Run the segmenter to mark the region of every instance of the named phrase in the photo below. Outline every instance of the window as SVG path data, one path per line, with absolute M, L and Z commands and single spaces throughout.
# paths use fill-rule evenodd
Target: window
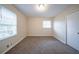
M 44 20 L 43 23 L 43 28 L 51 28 L 51 21 L 49 20 Z
M 16 14 L 14 13 L 2 6 L 0 6 L 0 40 L 13 36 L 17 34 L 17 30 L 16 25 L 17 27 L 17 21 L 16 23 L 17 19 Z

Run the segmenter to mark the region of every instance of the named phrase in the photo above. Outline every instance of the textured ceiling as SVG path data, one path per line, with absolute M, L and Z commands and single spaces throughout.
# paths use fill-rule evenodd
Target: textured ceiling
M 45 11 L 41 12 L 37 10 L 36 9 L 36 5 L 34 4 L 16 4 L 15 6 L 16 8 L 27 16 L 31 16 L 44 17 L 53 17 L 57 15 L 63 11 L 64 10 L 66 10 L 64 9 L 68 7 L 68 5 L 66 4 L 48 4 L 48 9 Z

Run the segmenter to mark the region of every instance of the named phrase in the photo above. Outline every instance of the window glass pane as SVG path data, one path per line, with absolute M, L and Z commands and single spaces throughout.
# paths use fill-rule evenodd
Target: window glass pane
M 51 28 L 51 21 L 47 20 L 43 21 L 43 28 Z
M 17 34 L 17 27 L 16 29 L 17 25 L 17 18 L 16 14 L 5 8 L 1 6 L 0 7 L 0 40 L 13 36 Z

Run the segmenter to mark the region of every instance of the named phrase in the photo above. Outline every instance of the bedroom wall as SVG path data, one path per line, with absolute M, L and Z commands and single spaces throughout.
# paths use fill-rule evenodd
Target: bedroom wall
M 43 20 L 50 20 L 51 22 L 52 23 L 53 19 L 54 18 L 50 18 L 40 17 L 29 17 L 28 22 L 28 36 L 53 36 L 53 33 L 52 28 L 48 29 L 44 29 L 43 26 Z M 52 24 L 51 24 L 51 25 L 52 25 Z
M 16 35 L 12 37 L 7 38 L 2 40 L 0 40 L 0 53 L 5 53 L 7 51 L 19 42 L 27 36 L 27 18 L 21 13 L 12 5 L 7 5 L 9 4 L 5 5 L 2 5 L 5 7 L 9 9 L 13 12 L 16 13 L 17 17 L 17 35 Z M 7 45 L 9 45 L 9 47 L 7 49 Z
M 74 5 L 76 4 L 72 5 L 69 5 L 65 10 L 55 17 L 53 22 L 54 24 L 53 28 L 54 30 L 54 36 L 59 40 L 64 43 L 67 43 L 67 39 L 66 41 L 67 37 L 67 28 L 66 23 L 67 25 L 66 20 L 67 22 L 67 16 L 75 12 L 79 11 L 79 5 Z

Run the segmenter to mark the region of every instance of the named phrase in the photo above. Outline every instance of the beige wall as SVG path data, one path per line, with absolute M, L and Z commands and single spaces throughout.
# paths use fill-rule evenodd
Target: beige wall
M 67 18 L 68 15 L 70 15 L 75 12 L 79 11 L 79 5 L 69 5 L 67 9 L 63 10 L 65 11 L 61 13 L 55 17 L 53 22 L 54 24 L 53 28 L 54 30 L 54 35 L 56 38 L 64 43 L 66 43 L 66 40 L 67 36 L 66 38 L 67 33 L 66 35 L 67 32 L 66 28 L 67 30 L 66 26 L 67 28 L 66 23 L 67 25 L 66 21 L 68 21 Z M 69 31 L 71 31 L 76 27 L 72 27 L 72 30 Z M 77 49 L 78 47 L 78 45 L 78 43 L 77 45 L 77 48 L 75 48 L 76 49 L 79 50 Z M 73 34 L 69 34 L 71 35 Z M 74 36 L 70 36 L 72 37 Z M 68 26 L 68 28 L 69 28 L 69 27 Z M 76 39 L 77 41 L 77 38 Z M 68 40 L 69 39 L 67 39 L 67 40 Z M 72 45 L 72 47 L 73 47 L 73 46 Z
M 27 36 L 27 18 L 21 13 L 12 5 L 2 5 L 9 9 L 15 13 L 16 13 L 17 17 L 17 35 L 14 36 L 0 41 L 0 53 L 2 53 L 6 51 L 13 46 L 18 42 L 20 41 Z M 11 47 L 8 48 L 5 46 L 8 45 Z M 13 45 L 11 45 L 11 44 L 12 44 Z
M 50 18 L 38 17 L 29 17 L 28 22 L 28 36 L 53 36 L 53 32 L 51 27 L 51 29 L 45 29 L 41 26 L 43 26 L 43 20 L 50 20 L 52 23 L 53 19 L 54 18 Z M 52 25 L 52 24 L 51 23 L 51 25 Z

